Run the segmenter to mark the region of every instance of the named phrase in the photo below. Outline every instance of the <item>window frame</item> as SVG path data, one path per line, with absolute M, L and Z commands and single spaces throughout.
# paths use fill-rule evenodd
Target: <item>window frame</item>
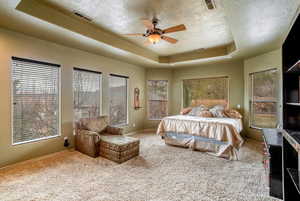
M 166 102 L 167 102 L 166 107 L 166 116 L 170 115 L 169 114 L 169 81 L 167 80 L 155 80 L 151 79 L 153 80 L 147 80 L 147 119 L 151 121 L 159 121 L 163 119 L 165 117 L 163 117 L 159 119 L 150 118 L 149 114 L 150 108 L 149 104 L 151 100 L 150 101 L 149 96 L 149 91 L 148 86 L 149 88 L 148 83 L 150 81 L 166 81 L 167 84 L 166 89 L 167 90 L 166 93 L 167 97 Z M 156 100 L 152 100 L 153 101 L 158 101 Z
M 10 67 L 11 65 L 10 72 L 10 110 L 11 116 L 10 120 L 11 140 L 11 144 L 12 146 L 16 146 L 30 143 L 42 141 L 50 139 L 57 138 L 62 136 L 61 121 L 62 123 L 62 113 L 61 108 L 62 110 L 61 104 L 62 106 L 61 86 L 61 74 L 62 68 L 61 70 L 61 65 L 42 61 L 24 58 L 23 58 L 12 56 L 10 62 Z M 38 138 L 36 139 L 28 140 L 20 142 L 14 142 L 14 100 L 13 96 L 14 92 L 13 67 L 13 62 L 14 60 L 18 60 L 37 64 L 48 65 L 53 67 L 58 68 L 58 97 L 58 119 L 58 132 L 56 135 Z
M 199 77 L 183 79 L 181 81 L 181 109 L 185 108 L 184 103 L 184 89 L 183 84 L 184 86 L 184 80 L 192 80 L 207 79 L 211 79 L 226 78 L 227 84 L 227 91 L 226 89 L 227 97 L 227 107 L 231 106 L 230 105 L 230 76 L 226 75 L 219 75 L 221 76 L 205 77 Z M 188 107 L 192 107 L 190 106 L 185 106 Z
M 99 102 L 99 114 L 98 114 L 100 117 L 103 113 L 103 105 L 102 107 L 103 99 L 103 76 L 102 72 L 95 71 L 83 68 L 75 67 L 73 67 L 72 72 L 72 102 L 74 103 L 74 73 L 76 71 L 83 71 L 83 72 L 99 74 L 100 77 L 99 82 Z M 73 105 L 73 121 L 75 124 L 74 113 L 74 104 Z
M 111 73 L 108 77 L 108 91 L 109 96 L 108 100 L 109 106 L 108 114 L 109 120 L 109 124 L 116 127 L 127 127 L 129 124 L 129 99 L 128 101 L 129 95 L 129 76 L 125 76 Z M 126 82 L 126 119 L 125 123 L 121 124 L 117 124 L 115 125 L 111 124 L 110 119 L 110 113 L 111 107 L 110 102 L 111 98 L 110 83 L 110 78 L 113 77 L 124 78 Z
M 249 92 L 249 101 L 248 99 L 249 107 L 249 115 L 248 122 L 249 128 L 259 130 L 261 130 L 265 128 L 253 125 L 252 120 L 252 114 L 254 114 L 253 110 L 254 110 L 253 104 L 252 103 L 256 102 L 260 103 L 264 102 L 269 103 L 275 103 L 276 105 L 276 117 L 277 115 L 278 117 L 279 109 L 280 108 L 278 108 L 280 100 L 279 99 L 279 89 L 277 92 L 276 101 L 253 101 L 254 84 L 253 75 L 270 71 L 276 71 L 276 80 L 278 77 L 280 72 L 279 71 L 277 68 L 269 68 L 269 69 L 258 71 L 252 72 L 248 74 L 249 86 L 250 87 Z M 278 88 L 279 84 L 278 80 L 275 84 L 275 88 Z M 276 124 L 277 126 L 279 122 L 279 118 L 277 117 L 276 120 Z M 278 126 L 274 127 L 276 128 Z

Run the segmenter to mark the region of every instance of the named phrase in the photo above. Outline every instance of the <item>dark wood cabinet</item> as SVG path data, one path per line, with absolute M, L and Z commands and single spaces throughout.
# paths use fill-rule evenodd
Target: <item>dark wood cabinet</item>
M 299 34 L 300 26 L 300 22 L 299 15 L 295 20 L 295 21 L 287 37 L 284 42 L 284 43 L 282 47 L 282 51 L 283 71 L 286 72 L 293 72 L 298 71 L 298 73 L 300 69 L 298 68 L 297 64 L 299 61 L 299 47 L 300 41 Z
M 282 58 L 283 64 L 282 62 L 283 84 L 283 128 L 289 130 L 293 130 L 300 131 L 300 55 L 299 51 L 300 37 L 300 17 L 298 16 L 282 47 Z
M 299 159 L 300 153 L 300 132 L 284 132 L 283 135 L 284 135 L 283 142 L 283 193 L 284 201 L 300 201 L 300 177 L 299 179 L 300 173 L 299 165 L 300 161 Z
M 283 178 L 283 195 L 284 201 L 300 201 L 299 165 L 300 163 L 299 159 L 300 147 L 300 53 L 299 49 L 300 39 L 300 19 L 299 14 L 283 45 L 282 50 L 282 59 L 283 63 L 282 67 L 283 79 L 283 127 L 285 130 L 283 133 L 282 160 L 283 164 L 282 168 Z
M 263 146 L 263 162 L 266 174 L 266 178 L 268 183 L 270 196 L 277 197 L 275 198 L 283 199 L 282 178 L 282 134 L 281 130 L 277 129 L 263 129 L 263 137 L 264 141 Z

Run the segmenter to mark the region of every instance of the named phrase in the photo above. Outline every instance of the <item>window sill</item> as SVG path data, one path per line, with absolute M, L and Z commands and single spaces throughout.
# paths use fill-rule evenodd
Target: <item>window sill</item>
M 129 127 L 129 124 L 127 123 L 125 124 L 111 125 L 109 126 L 121 128 Z
M 269 129 L 276 129 L 276 127 L 260 127 L 250 126 L 249 128 L 258 130 Z
M 37 142 L 50 139 L 57 138 L 61 136 L 62 135 L 57 135 L 53 136 L 50 136 L 36 139 L 22 142 L 12 143 L 12 146 L 15 146 L 25 144 L 36 142 Z
M 251 129 L 262 130 L 263 128 L 252 126 L 248 127 Z

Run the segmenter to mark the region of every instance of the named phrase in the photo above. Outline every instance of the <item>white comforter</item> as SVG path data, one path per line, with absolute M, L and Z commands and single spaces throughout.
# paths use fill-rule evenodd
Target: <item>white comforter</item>
M 241 119 L 227 118 L 209 118 L 201 117 L 186 115 L 176 115 L 174 116 L 170 116 L 163 118 L 163 121 L 174 120 L 182 120 L 182 122 L 189 121 L 193 121 L 199 123 L 206 123 L 223 124 L 227 124 L 233 126 L 239 134 L 241 132 L 243 128 L 242 125 L 242 121 Z M 183 125 L 177 125 L 180 126 L 185 126 Z
M 171 116 L 163 118 L 160 123 L 157 130 L 157 134 L 164 136 L 166 132 L 174 132 L 180 134 L 189 134 L 192 136 L 200 136 L 217 140 L 218 141 L 226 142 L 227 146 L 226 147 L 227 150 L 235 149 L 239 149 L 243 143 L 243 139 L 240 134 L 242 130 L 242 123 L 241 119 L 225 118 L 208 118 L 200 117 L 185 115 L 177 115 L 175 116 Z M 219 155 L 225 152 L 224 148 L 223 151 L 215 150 L 219 152 L 218 156 Z

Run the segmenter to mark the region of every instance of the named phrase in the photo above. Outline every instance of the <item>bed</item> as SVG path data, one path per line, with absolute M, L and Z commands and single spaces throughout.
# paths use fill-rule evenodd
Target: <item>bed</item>
M 162 136 L 166 144 L 173 145 L 190 148 L 194 150 L 204 151 L 210 154 L 217 156 L 226 158 L 232 160 L 238 160 L 237 152 L 242 145 L 244 141 L 240 134 L 242 130 L 242 120 L 235 118 L 217 118 L 215 117 L 211 118 L 194 116 L 184 115 L 176 115 L 174 116 L 169 116 L 162 119 L 158 127 L 157 132 L 158 135 Z

